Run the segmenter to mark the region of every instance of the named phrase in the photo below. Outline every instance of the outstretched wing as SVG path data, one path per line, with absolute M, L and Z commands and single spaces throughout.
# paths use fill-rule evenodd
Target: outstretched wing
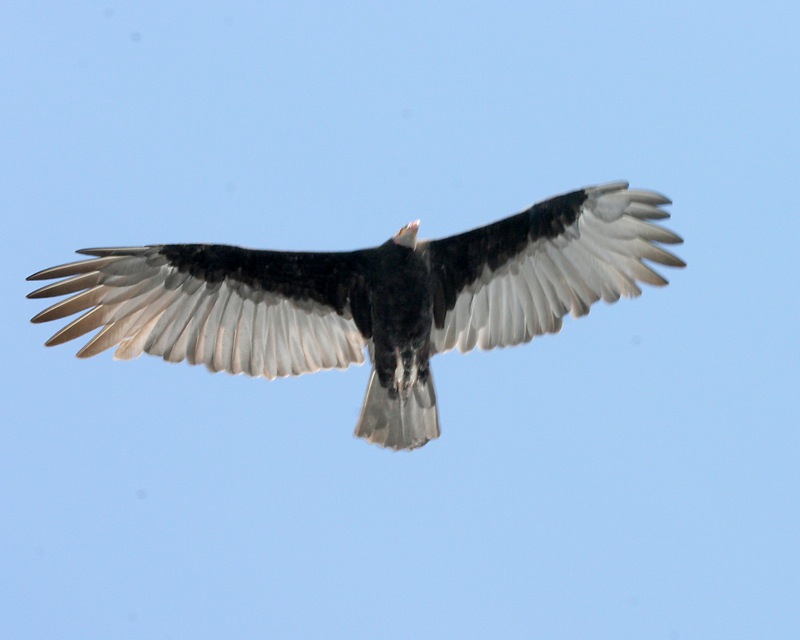
M 31 280 L 62 279 L 30 293 L 29 299 L 74 294 L 34 316 L 33 322 L 52 321 L 85 311 L 46 342 L 50 347 L 101 329 L 78 353 L 79 357 L 90 357 L 116 345 L 115 358 L 132 359 L 146 352 L 173 362 L 205 363 L 210 370 L 274 378 L 363 363 L 363 348 L 371 333 L 369 315 L 363 313 L 365 290 L 360 265 L 364 252 L 340 253 L 302 253 L 248 250 L 230 245 L 161 245 L 127 248 L 89 249 L 78 251 L 94 258 L 43 270 L 27 278 Z
M 681 237 L 649 221 L 670 217 L 660 206 L 671 202 L 656 192 L 628 189 L 627 182 L 617 182 L 575 191 L 537 204 L 518 214 L 484 227 L 428 243 L 432 279 L 434 325 L 432 336 L 432 351 L 443 352 L 457 347 L 463 352 L 475 348 L 488 349 L 527 342 L 537 335 L 560 331 L 563 315 L 583 316 L 599 298 L 611 303 L 623 296 L 634 297 L 640 295 L 639 281 L 654 285 L 666 285 L 667 281 L 645 264 L 643 260 L 680 268 L 686 263 L 657 245 L 681 243 Z

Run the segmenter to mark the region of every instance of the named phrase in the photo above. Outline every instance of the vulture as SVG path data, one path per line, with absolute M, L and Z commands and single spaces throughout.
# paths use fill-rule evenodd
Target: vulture
M 258 250 L 215 244 L 168 244 L 79 250 L 91 258 L 38 271 L 27 280 L 58 280 L 29 293 L 29 299 L 69 295 L 31 318 L 35 324 L 82 313 L 45 342 L 55 346 L 100 329 L 76 354 L 83 359 L 116 346 L 115 358 L 126 360 L 148 353 L 172 362 L 204 363 L 208 369 L 271 379 L 364 363 L 366 348 L 373 367 L 354 435 L 395 450 L 417 449 L 441 434 L 430 358 L 458 347 L 461 352 L 517 345 L 560 330 L 564 315 L 583 316 L 598 299 L 608 302 L 641 294 L 639 283 L 662 286 L 668 282 L 648 264 L 682 267 L 686 264 L 661 246 L 682 243 L 680 237 L 654 222 L 670 217 L 662 207 L 671 201 L 657 192 L 628 188 L 628 182 L 613 182 L 558 195 L 492 224 L 439 240 L 418 240 L 419 220 L 410 223 L 380 246 L 348 252 L 301 252 Z

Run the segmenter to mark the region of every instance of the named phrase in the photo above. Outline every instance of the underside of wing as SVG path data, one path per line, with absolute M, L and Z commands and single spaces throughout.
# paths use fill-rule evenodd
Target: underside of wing
M 163 357 L 166 361 L 206 365 L 210 370 L 272 378 L 347 366 L 364 361 L 363 350 L 370 327 L 358 324 L 358 311 L 351 302 L 360 285 L 355 267 L 356 254 L 321 254 L 257 251 L 220 245 L 160 245 L 140 247 L 81 250 L 93 258 L 43 270 L 31 276 L 29 280 L 60 279 L 29 294 L 30 299 L 70 295 L 32 318 L 35 323 L 56 320 L 82 313 L 45 343 L 50 347 L 100 329 L 78 352 L 78 357 L 89 357 L 116 346 L 115 358 L 131 359 L 145 353 Z
M 671 202 L 656 192 L 630 189 L 624 181 L 584 189 L 547 200 L 505 220 L 453 237 L 430 242 L 428 249 L 433 279 L 434 319 L 432 351 L 443 352 L 457 347 L 461 352 L 514 345 L 530 341 L 534 336 L 560 331 L 563 316 L 569 313 L 576 317 L 587 314 L 592 304 L 598 300 L 614 302 L 622 296 L 633 297 L 641 295 L 640 282 L 658 286 L 666 285 L 667 281 L 648 266 L 647 262 L 674 267 L 685 266 L 684 262 L 658 245 L 682 243 L 680 236 L 652 222 L 670 217 L 661 207 Z

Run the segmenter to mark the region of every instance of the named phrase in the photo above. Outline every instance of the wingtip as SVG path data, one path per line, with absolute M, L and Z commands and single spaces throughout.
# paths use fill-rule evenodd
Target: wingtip
M 661 206 L 660 205 L 672 205 L 672 200 L 662 193 L 653 190 L 645 189 L 628 189 L 628 195 L 632 197 L 636 201 L 644 204 Z
M 36 272 L 26 277 L 26 281 L 36 281 L 48 279 L 51 279 L 48 274 L 52 268 L 46 268 L 48 269 L 43 269 Z
M 78 249 L 75 253 L 96 257 L 121 256 L 128 256 L 137 255 L 148 252 L 154 246 L 129 246 L 127 247 L 99 247 Z

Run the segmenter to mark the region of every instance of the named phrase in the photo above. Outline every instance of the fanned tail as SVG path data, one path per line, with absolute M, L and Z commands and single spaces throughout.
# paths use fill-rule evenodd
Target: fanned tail
M 396 450 L 419 448 L 429 441 L 439 437 L 440 431 L 433 380 L 430 374 L 425 382 L 417 381 L 407 398 L 398 397 L 394 398 L 390 397 L 388 389 L 381 386 L 374 368 L 369 381 L 366 396 L 355 431 L 356 436 L 364 438 L 371 443 Z

